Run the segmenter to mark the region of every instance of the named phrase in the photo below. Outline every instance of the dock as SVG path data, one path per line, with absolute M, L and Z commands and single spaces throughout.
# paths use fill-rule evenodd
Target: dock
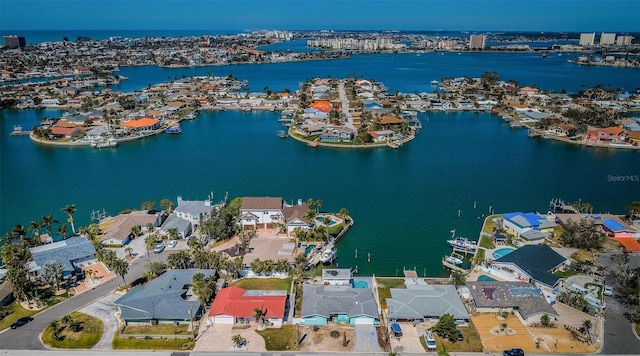
M 443 267 L 445 267 L 455 271 L 466 273 L 468 271 L 460 267 L 446 261 L 445 258 L 442 258 L 442 263 Z
M 16 126 L 18 125 L 14 126 L 13 130 L 10 135 L 13 136 L 29 135 L 31 134 L 31 130 L 23 130 L 21 126 Z
M 316 148 L 318 146 L 319 138 L 319 137 L 317 138 L 313 141 L 309 143 L 309 146 L 313 148 Z

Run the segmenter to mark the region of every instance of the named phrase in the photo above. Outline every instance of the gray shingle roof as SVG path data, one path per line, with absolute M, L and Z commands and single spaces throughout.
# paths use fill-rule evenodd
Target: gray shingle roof
M 467 282 L 466 284 L 473 298 L 474 304 L 479 308 L 517 308 L 520 314 L 525 318 L 539 314 L 545 314 L 558 316 L 557 313 L 546 300 L 541 290 L 530 283 L 519 282 L 478 281 L 476 282 Z
M 372 292 L 371 288 L 354 288 L 343 286 L 329 286 L 309 284 L 305 284 L 303 290 L 303 298 L 301 314 L 303 318 L 319 315 L 328 318 L 334 315 L 341 314 L 347 315 L 350 318 L 361 316 L 365 316 L 377 319 L 378 315 L 377 305 Z
M 452 315 L 456 319 L 469 319 L 469 316 L 456 290 L 455 286 L 451 285 L 430 285 L 415 289 L 406 289 L 392 288 L 391 291 L 392 298 L 387 298 L 386 302 L 389 308 L 389 319 L 406 320 L 420 319 L 432 317 L 439 317 L 447 313 Z
M 514 264 L 528 274 L 535 280 L 550 286 L 554 286 L 560 278 L 549 272 L 567 260 L 547 245 L 526 245 L 496 260 L 494 263 L 505 263 Z
M 178 204 L 174 211 L 183 212 L 189 214 L 193 216 L 198 216 L 208 214 L 214 209 L 214 207 L 209 200 L 203 201 L 193 200 L 195 201 L 184 200 L 180 197 L 178 197 Z
M 166 320 L 189 320 L 189 312 L 196 314 L 200 307 L 200 302 L 195 298 L 188 298 L 193 300 L 187 300 L 187 288 L 191 285 L 193 274 L 202 273 L 206 276 L 210 276 L 215 275 L 216 271 L 209 269 L 189 269 L 185 270 L 170 270 L 145 285 L 135 287 L 114 302 L 120 308 L 122 320 L 147 320 L 151 319 Z
M 55 261 L 59 261 L 63 268 L 63 273 L 68 274 L 75 270 L 71 262 L 74 261 L 89 258 L 95 256 L 95 249 L 92 243 L 88 240 L 79 236 L 74 236 L 65 240 L 53 243 L 35 247 L 29 249 L 36 265 L 36 270 L 43 268 L 49 263 Z

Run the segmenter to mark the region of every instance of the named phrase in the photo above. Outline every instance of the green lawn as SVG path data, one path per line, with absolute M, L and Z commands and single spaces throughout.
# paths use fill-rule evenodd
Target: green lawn
M 195 345 L 193 338 L 183 339 L 173 338 L 169 339 L 161 338 L 156 339 L 150 338 L 141 339 L 130 337 L 121 337 L 116 333 L 112 342 L 112 349 L 124 349 L 147 350 L 191 350 Z
M 602 296 L 603 289 L 602 285 L 594 283 L 586 283 L 584 286 L 584 288 L 587 288 L 592 285 L 597 287 L 598 289 L 598 299 L 602 300 L 603 298 L 603 294 Z
M 477 249 L 476 254 L 474 258 L 476 263 L 479 264 L 483 262 L 485 258 L 485 250 L 483 249 Z
M 17 300 L 10 304 L 0 309 L 0 315 L 5 315 L 0 322 L 0 330 L 3 330 L 9 328 L 11 324 L 21 317 L 30 316 L 36 314 L 40 310 L 27 310 L 21 307 Z
M 187 331 L 189 324 L 181 324 L 176 327 L 172 324 L 163 323 L 155 326 L 149 325 L 134 325 L 125 327 L 123 334 L 133 334 L 166 335 L 188 335 L 193 333 Z
M 463 341 L 452 342 L 448 340 L 444 340 L 435 334 L 434 338 L 436 339 L 437 347 L 437 354 L 447 354 L 451 352 L 483 352 L 483 346 L 479 334 L 472 322 L 469 322 L 469 326 L 466 327 L 462 326 L 458 326 L 458 328 L 462 333 L 464 337 Z
M 485 236 L 481 236 L 479 246 L 487 249 L 491 249 L 494 248 L 494 242 L 492 238 Z
M 60 337 L 56 340 L 53 336 L 53 329 L 51 325 L 47 326 L 43 332 L 42 337 L 42 342 L 47 346 L 52 348 L 71 349 L 90 349 L 96 345 L 101 338 L 103 333 L 104 327 L 102 320 L 79 312 L 74 312 L 69 315 L 82 324 L 82 329 L 76 333 L 66 325 L 60 333 Z M 58 324 L 63 325 L 61 319 L 58 319 Z
M 485 223 L 481 231 L 490 235 L 494 232 L 496 225 L 496 223 L 492 220 L 496 218 L 500 218 L 503 216 L 500 214 L 493 214 L 495 215 L 491 215 L 486 218 Z
M 235 282 L 230 285 L 249 290 L 286 290 L 289 294 L 290 287 L 292 282 L 291 277 L 283 279 L 275 278 L 245 278 L 241 279 Z
M 405 282 L 403 278 L 377 278 L 376 281 L 379 287 L 378 290 L 381 305 L 386 306 L 386 298 L 391 298 L 391 294 L 390 289 L 393 288 L 400 288 L 404 287 L 404 282 Z
M 557 271 L 553 274 L 562 278 L 565 278 L 576 275 L 579 273 L 577 271 L 573 270 L 574 269 L 570 267 L 565 271 Z
M 257 331 L 257 333 L 261 335 L 265 341 L 265 346 L 266 350 L 271 351 L 278 351 L 293 350 L 296 345 L 296 325 L 284 325 L 280 328 L 268 328 L 262 331 Z

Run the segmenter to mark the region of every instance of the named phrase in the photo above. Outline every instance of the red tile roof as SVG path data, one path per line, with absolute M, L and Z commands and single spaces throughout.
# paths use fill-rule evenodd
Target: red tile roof
M 212 304 L 209 316 L 228 315 L 240 318 L 249 318 L 255 316 L 255 309 L 259 308 L 265 313 L 265 317 L 270 318 L 280 318 L 284 317 L 285 304 L 287 295 L 267 296 L 244 296 L 245 290 L 237 287 L 228 287 L 219 291 Z

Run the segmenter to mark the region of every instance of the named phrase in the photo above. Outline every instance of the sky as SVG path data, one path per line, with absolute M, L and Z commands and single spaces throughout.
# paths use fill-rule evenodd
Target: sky
M 410 0 L 197 0 L 0 0 L 0 30 L 180 30 L 238 30 L 255 29 L 310 30 L 328 29 L 339 30 L 410 30 L 493 31 L 640 32 L 640 0 Z

